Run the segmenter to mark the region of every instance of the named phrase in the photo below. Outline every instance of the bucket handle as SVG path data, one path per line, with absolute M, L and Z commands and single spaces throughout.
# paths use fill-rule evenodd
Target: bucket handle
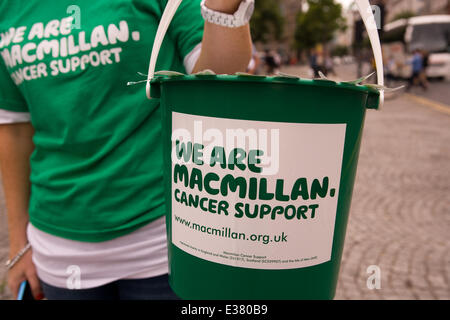
M 382 51 L 380 39 L 374 15 L 372 9 L 368 0 L 355 0 L 357 6 L 367 31 L 372 48 L 375 60 L 377 72 L 377 79 L 379 87 L 384 87 L 384 71 Z M 380 89 L 379 108 L 382 108 L 384 104 L 384 91 Z
M 150 82 L 154 76 L 156 65 L 157 60 L 161 46 L 168 28 L 176 12 L 182 1 L 183 0 L 169 0 L 160 21 L 157 31 L 152 50 L 147 78 L 146 91 L 147 98 L 151 100 L 150 89 Z
M 384 86 L 384 72 L 382 54 L 380 39 L 372 9 L 368 0 L 355 0 L 359 12 L 363 19 L 371 44 L 375 59 L 377 71 L 378 85 Z M 176 12 L 182 1 L 183 0 L 168 0 L 167 4 L 161 19 L 154 42 L 151 55 L 146 86 L 146 94 L 148 99 L 151 99 L 150 88 L 150 82 L 154 76 L 157 60 L 161 46 L 168 28 Z M 384 103 L 384 94 L 383 90 L 380 90 L 380 99 L 379 104 L 381 109 Z

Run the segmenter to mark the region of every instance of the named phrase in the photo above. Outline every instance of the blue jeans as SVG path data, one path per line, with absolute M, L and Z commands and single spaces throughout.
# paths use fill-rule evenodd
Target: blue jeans
M 146 279 L 134 279 L 120 280 L 98 287 L 90 289 L 83 289 L 73 290 L 65 288 L 60 288 L 49 285 L 41 281 L 42 288 L 44 292 L 45 297 L 50 300 L 177 300 L 179 299 L 171 289 L 168 282 L 168 274 Z

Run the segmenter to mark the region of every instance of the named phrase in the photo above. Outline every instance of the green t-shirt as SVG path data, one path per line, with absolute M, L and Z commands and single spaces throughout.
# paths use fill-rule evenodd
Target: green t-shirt
M 30 221 L 36 228 L 54 235 L 74 240 L 93 242 L 109 240 L 128 233 L 162 216 L 164 212 L 160 109 L 157 102 L 146 100 L 144 85 L 127 86 L 128 81 L 142 80 L 137 72 L 146 72 L 155 34 L 167 0 L 90 0 L 28 1 L 10 0 L 0 2 L 0 108 L 8 111 L 29 112 L 35 131 L 34 140 L 35 150 L 31 158 L 31 196 L 29 206 Z M 182 3 L 169 29 L 158 59 L 157 70 L 173 70 L 184 72 L 183 59 L 202 40 L 203 24 L 200 9 L 200 0 L 189 0 Z

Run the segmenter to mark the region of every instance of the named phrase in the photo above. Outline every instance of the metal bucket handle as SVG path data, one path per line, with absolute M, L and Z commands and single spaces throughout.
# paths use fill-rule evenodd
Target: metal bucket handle
M 371 44 L 375 59 L 377 71 L 378 85 L 384 86 L 384 71 L 381 45 L 376 23 L 372 8 L 368 0 L 355 0 L 360 14 L 362 16 Z M 150 82 L 154 76 L 157 60 L 161 46 L 168 28 L 176 12 L 182 1 L 183 0 L 169 0 L 162 16 L 154 42 L 150 60 L 147 82 L 146 88 L 146 92 L 148 99 L 151 99 L 150 90 Z M 381 89 L 380 94 L 379 108 L 381 108 L 384 103 L 384 93 Z

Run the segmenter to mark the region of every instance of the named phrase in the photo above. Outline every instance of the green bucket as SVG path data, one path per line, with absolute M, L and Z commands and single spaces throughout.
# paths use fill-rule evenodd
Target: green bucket
M 335 293 L 358 160 L 366 109 L 377 109 L 380 103 L 380 91 L 365 86 L 322 80 L 309 80 L 292 77 L 253 77 L 242 75 L 175 75 L 157 76 L 151 80 L 151 96 L 160 100 L 162 111 L 167 235 L 168 241 L 170 286 L 181 299 L 332 299 Z
M 180 297 L 186 299 L 331 299 L 335 292 L 356 171 L 366 109 L 378 107 L 379 93 L 373 89 L 324 81 L 276 78 L 255 79 L 237 76 L 180 76 L 176 77 L 156 77 L 152 83 L 152 97 L 160 97 L 163 116 L 163 130 L 165 189 L 171 286 Z M 265 167 L 262 161 L 265 155 L 271 156 Z

